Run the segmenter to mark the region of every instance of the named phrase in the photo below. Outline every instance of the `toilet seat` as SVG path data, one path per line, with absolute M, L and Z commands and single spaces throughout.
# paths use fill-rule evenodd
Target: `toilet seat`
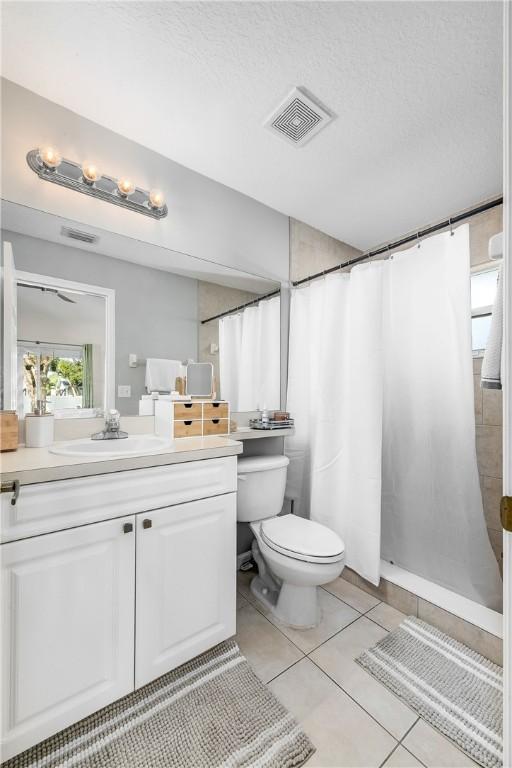
M 269 548 L 291 558 L 312 563 L 333 563 L 338 562 L 343 558 L 345 549 L 343 541 L 336 533 L 325 526 L 310 520 L 289 514 L 262 521 L 260 525 L 260 534 L 262 539 Z

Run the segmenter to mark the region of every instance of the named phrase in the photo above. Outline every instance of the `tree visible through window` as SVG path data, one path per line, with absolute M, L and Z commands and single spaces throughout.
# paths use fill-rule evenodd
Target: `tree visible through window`
M 49 349 L 48 345 L 28 348 L 23 344 L 23 390 L 24 412 L 33 412 L 38 400 L 44 401 L 48 412 L 68 408 L 83 408 L 83 384 L 84 374 L 83 347 L 69 348 L 61 351 Z

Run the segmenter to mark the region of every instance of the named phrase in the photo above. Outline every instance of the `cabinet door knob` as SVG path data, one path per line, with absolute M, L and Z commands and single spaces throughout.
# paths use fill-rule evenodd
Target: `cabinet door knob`
M 131 523 L 125 523 L 123 526 L 123 531 L 126 535 L 126 533 L 131 533 L 133 530 L 133 524 Z
M 144 529 L 147 529 L 152 527 L 152 520 L 150 519 L 144 519 L 142 524 Z

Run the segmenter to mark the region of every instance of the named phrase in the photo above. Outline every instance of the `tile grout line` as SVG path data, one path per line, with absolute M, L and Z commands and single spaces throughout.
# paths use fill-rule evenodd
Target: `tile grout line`
M 400 742 L 385 726 L 376 719 L 376 717 L 369 712 L 347 691 L 334 679 L 316 662 L 312 658 L 307 657 L 317 668 L 320 671 L 332 682 L 366 714 L 396 742 L 394 749 L 397 747 Z
M 282 630 L 279 625 L 275 624 L 263 613 L 258 608 L 257 604 L 246 601 L 253 607 L 276 629 L 303 654 L 304 658 L 308 656 L 334 637 L 360 619 L 364 614 L 359 613 L 356 609 L 340 600 L 345 605 L 358 613 L 357 617 L 352 620 L 347 624 L 335 632 L 309 651 L 307 652 L 303 650 L 290 638 Z

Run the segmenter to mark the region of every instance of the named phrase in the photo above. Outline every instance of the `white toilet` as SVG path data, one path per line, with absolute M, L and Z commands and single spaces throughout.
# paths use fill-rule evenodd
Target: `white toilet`
M 317 586 L 333 581 L 342 572 L 345 562 L 344 543 L 337 534 L 319 523 L 290 514 L 278 516 L 282 509 L 289 461 L 288 457 L 280 455 L 242 458 L 238 460 L 238 480 L 237 517 L 239 522 L 248 522 L 255 536 L 251 551 L 259 569 L 259 575 L 253 578 L 250 589 L 253 593 L 279 620 L 288 625 L 301 628 L 314 627 L 321 619 L 317 596 Z

